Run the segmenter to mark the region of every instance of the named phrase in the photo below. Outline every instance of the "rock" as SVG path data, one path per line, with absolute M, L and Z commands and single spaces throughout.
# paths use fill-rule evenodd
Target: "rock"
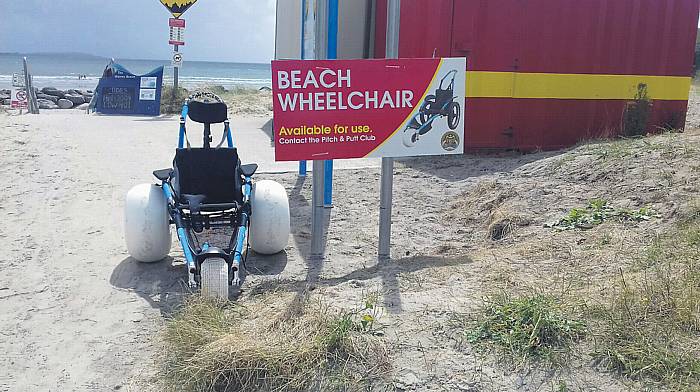
M 52 87 L 46 87 L 41 89 L 41 92 L 48 95 L 56 96 L 60 98 L 64 98 L 66 94 L 62 91 Z
M 67 99 L 59 99 L 58 102 L 58 107 L 62 109 L 69 109 L 73 107 L 73 102 Z
M 9 99 L 11 98 L 10 94 L 8 94 L 0 93 L 0 101 L 5 101 L 3 100 Z
M 5 105 L 9 105 L 7 106 L 11 105 L 11 99 L 7 98 L 7 99 L 2 100 L 2 104 Z
M 64 98 L 70 101 L 75 105 L 79 105 L 85 103 L 85 100 L 83 96 L 78 94 L 72 95 L 74 94 L 66 94 Z
M 407 391 L 406 390 L 418 389 L 417 388 L 421 381 L 416 374 L 409 370 L 405 370 L 399 372 L 393 383 L 396 389 Z
M 38 93 L 37 95 L 37 99 L 51 100 L 55 105 L 56 104 L 59 98 L 59 97 L 42 93 Z
M 73 89 L 69 89 L 65 91 L 66 96 L 67 95 L 83 95 L 80 92 L 80 91 Z
M 37 99 L 38 104 L 40 109 L 56 109 L 59 107 L 53 101 L 45 99 Z
M 87 110 L 87 109 L 89 105 L 88 103 L 84 103 L 74 107 L 74 109 L 83 110 Z
M 271 91 L 271 88 L 266 86 L 262 86 L 264 87 L 259 88 L 259 91 Z

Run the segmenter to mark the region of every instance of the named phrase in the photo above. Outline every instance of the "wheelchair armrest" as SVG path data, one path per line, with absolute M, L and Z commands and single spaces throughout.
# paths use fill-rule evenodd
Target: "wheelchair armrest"
M 256 171 L 259 165 L 255 164 L 247 164 L 245 165 L 241 165 L 240 169 L 242 174 L 246 177 L 249 177 L 253 175 Z
M 171 178 L 172 172 L 173 174 L 173 169 L 169 168 L 167 169 L 162 169 L 153 171 L 153 175 L 158 179 L 161 181 L 166 181 Z

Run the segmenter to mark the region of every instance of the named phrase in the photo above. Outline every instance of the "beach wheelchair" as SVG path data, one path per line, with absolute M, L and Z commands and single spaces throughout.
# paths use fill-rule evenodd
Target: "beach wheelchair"
M 426 134 L 432 129 L 434 121 L 438 118 L 442 118 L 447 117 L 447 124 L 450 129 L 454 130 L 459 126 L 461 115 L 461 105 L 456 101 L 458 97 L 454 96 L 454 86 L 457 70 L 450 70 L 440 81 L 439 86 L 435 93 L 426 96 L 418 112 L 409 122 L 404 130 L 403 139 L 403 144 L 407 147 L 413 147 L 422 135 Z
M 179 140 L 172 167 L 154 171 L 158 184 L 138 184 L 127 193 L 125 208 L 125 237 L 129 255 L 140 262 L 155 262 L 163 259 L 168 255 L 171 245 L 171 224 L 175 226 L 187 268 L 190 288 L 200 289 L 203 295 L 219 299 L 228 299 L 230 285 L 238 286 L 241 282 L 241 269 L 248 255 L 248 244 L 257 254 L 276 254 L 286 247 L 290 231 L 290 219 L 288 197 L 285 188 L 277 182 L 266 180 L 253 182 L 257 164 L 241 164 L 231 133 L 226 104 L 216 95 L 209 93 L 197 93 L 190 96 L 184 103 L 180 120 Z M 196 148 L 192 147 L 187 136 L 186 122 L 187 118 L 203 125 L 203 146 Z M 223 123 L 223 134 L 220 142 L 212 147 L 211 125 Z

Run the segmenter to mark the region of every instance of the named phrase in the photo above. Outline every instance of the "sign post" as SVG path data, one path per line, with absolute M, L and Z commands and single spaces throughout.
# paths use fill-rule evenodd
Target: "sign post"
M 327 59 L 332 60 L 337 59 L 338 23 L 339 15 L 339 0 L 328 0 L 328 12 L 327 35 Z M 325 176 L 324 181 L 324 208 L 332 208 L 333 173 L 333 160 L 325 160 L 324 172 Z
M 391 255 L 391 218 L 393 191 L 393 157 L 383 157 L 381 163 L 380 204 L 378 253 L 378 259 L 390 259 Z M 385 58 L 398 58 L 400 18 L 400 0 L 389 0 L 387 12 L 386 51 Z
M 184 39 L 185 19 L 171 18 L 170 17 L 169 22 L 170 35 L 169 44 L 173 45 L 174 54 L 173 55 L 173 98 L 177 97 L 179 73 L 179 68 L 182 63 L 182 55 L 178 52 L 179 46 L 185 44 Z
M 185 20 L 180 18 L 182 14 L 190 8 L 198 0 L 159 0 L 174 17 L 169 19 L 169 27 L 170 35 L 169 44 L 173 46 L 174 56 L 178 54 L 179 46 L 184 44 L 184 38 Z M 173 64 L 173 98 L 177 97 L 179 70 L 180 65 Z
M 325 233 L 323 221 L 324 219 L 324 206 L 325 172 L 325 162 L 322 157 L 312 157 L 312 213 L 312 228 L 311 251 L 311 258 L 324 258 L 323 240 Z M 313 14 L 315 23 L 313 32 L 314 52 L 315 59 L 325 59 L 327 50 L 326 44 L 328 31 L 326 26 L 327 14 L 327 0 L 308 0 L 310 6 Z
M 38 102 L 34 93 L 34 91 L 31 74 L 30 75 L 28 62 L 26 57 L 23 57 L 23 67 L 25 83 L 25 88 L 28 94 L 29 102 L 29 112 L 32 114 L 39 114 L 39 109 Z

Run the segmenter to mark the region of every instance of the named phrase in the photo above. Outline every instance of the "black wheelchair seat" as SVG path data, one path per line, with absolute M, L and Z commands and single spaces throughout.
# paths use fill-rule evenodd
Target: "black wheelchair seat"
M 189 204 L 193 202 L 197 204 L 205 203 L 212 204 L 242 202 L 242 180 L 240 168 L 241 164 L 236 149 L 232 148 L 207 149 L 203 148 L 177 148 L 174 162 L 174 170 L 172 176 L 173 189 L 182 203 Z M 203 199 L 200 195 L 204 195 Z
M 228 118 L 227 111 L 227 105 L 222 102 L 204 102 L 193 100 L 188 102 L 188 115 L 192 121 L 204 124 L 224 123 Z
M 453 101 L 453 91 L 449 89 L 443 90 L 439 88 L 436 92 L 436 97 L 434 105 L 431 106 L 431 112 L 437 113 L 442 111 L 446 104 Z

